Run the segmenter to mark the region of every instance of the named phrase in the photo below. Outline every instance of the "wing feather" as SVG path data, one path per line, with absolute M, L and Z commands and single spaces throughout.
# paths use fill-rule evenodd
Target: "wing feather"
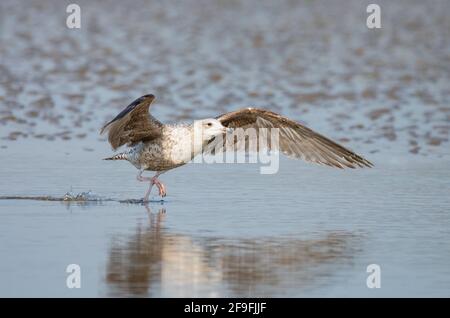
M 163 124 L 150 115 L 149 110 L 150 105 L 155 99 L 154 95 L 148 94 L 137 99 L 130 104 L 112 120 L 103 126 L 100 133 L 102 134 L 108 131 L 108 140 L 114 150 L 125 144 L 131 146 L 143 141 L 149 141 L 159 137 L 161 135 L 161 131 Z
M 253 108 L 247 108 L 224 114 L 216 117 L 224 126 L 232 128 L 279 128 L 279 150 L 284 154 L 290 157 L 302 159 L 309 162 L 340 168 L 373 167 L 372 163 L 348 149 L 309 128 L 290 119 L 270 111 Z M 273 150 L 274 146 L 268 143 L 268 148 Z

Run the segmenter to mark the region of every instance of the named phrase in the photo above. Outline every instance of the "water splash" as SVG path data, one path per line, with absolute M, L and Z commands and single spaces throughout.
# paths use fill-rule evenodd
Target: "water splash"
M 62 198 L 62 201 L 67 201 L 86 202 L 86 201 L 93 202 L 108 201 L 112 201 L 112 199 L 110 199 L 102 198 L 101 196 L 94 194 L 90 191 L 78 193 L 74 193 L 70 191 L 71 192 L 67 192 Z
M 91 191 L 75 193 L 70 191 L 61 196 L 49 196 L 45 195 L 39 196 L 14 195 L 8 196 L 0 196 L 0 200 L 24 200 L 47 201 L 55 201 L 71 203 L 92 203 L 113 202 L 117 202 L 121 203 L 132 204 L 163 203 L 168 202 L 161 199 L 152 199 L 147 202 L 142 199 L 120 199 L 103 197 L 94 193 Z

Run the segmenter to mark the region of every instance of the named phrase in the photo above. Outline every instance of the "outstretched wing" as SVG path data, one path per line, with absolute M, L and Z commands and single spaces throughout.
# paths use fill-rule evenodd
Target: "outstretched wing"
M 279 144 L 277 148 L 284 154 L 290 157 L 301 159 L 310 162 L 341 168 L 371 167 L 373 164 L 367 160 L 348 149 L 302 125 L 288 118 L 273 112 L 265 110 L 252 108 L 248 108 L 224 114 L 220 116 L 216 117 L 224 126 L 232 128 L 247 128 L 251 127 L 256 129 L 263 128 L 279 128 Z M 275 145 L 271 145 L 270 142 L 266 145 L 270 149 L 275 148 Z M 241 142 L 233 138 L 234 143 Z M 248 135 L 243 138 L 250 138 Z M 224 135 L 223 140 L 227 140 Z
M 141 141 L 148 141 L 156 138 L 161 135 L 162 123 L 149 114 L 149 107 L 155 98 L 154 95 L 149 94 L 138 98 L 129 105 L 112 120 L 102 127 L 100 134 L 108 132 L 108 140 L 114 150 L 125 144 L 131 146 Z

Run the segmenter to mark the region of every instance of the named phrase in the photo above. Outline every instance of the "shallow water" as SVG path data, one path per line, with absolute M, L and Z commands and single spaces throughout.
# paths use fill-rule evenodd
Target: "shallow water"
M 450 296 L 450 139 L 450 36 L 449 1 L 378 1 L 382 8 L 382 30 L 368 30 L 365 24 L 367 1 L 274 1 L 127 1 L 125 20 L 123 1 L 78 1 L 83 11 L 82 29 L 70 30 L 64 26 L 66 3 L 54 0 L 33 2 L 2 0 L 0 10 L 0 296 L 90 296 L 209 296 L 307 296 Z M 100 126 L 135 98 L 151 92 L 158 97 L 152 113 L 163 121 L 194 120 L 249 106 L 267 108 L 297 120 L 357 151 L 375 164 L 374 169 L 335 170 L 282 158 L 278 174 L 260 175 L 258 165 L 189 164 L 161 176 L 170 193 L 162 203 L 157 196 L 148 206 L 134 202 L 143 196 L 147 185 L 135 181 L 136 169 L 126 162 L 101 161 L 112 153 L 104 137 L 97 136 Z M 66 285 L 68 264 L 81 265 L 81 289 L 69 289 Z M 368 264 L 381 266 L 381 289 L 369 289 L 366 284 Z
M 48 143 L 46 155 L 34 155 L 27 151 L 25 142 L 6 149 L 5 167 L 0 172 L 1 183 L 0 192 L 6 195 L 44 193 L 61 198 L 66 191 L 90 190 L 94 199 L 104 198 L 98 201 L 72 201 L 0 200 L 0 255 L 5 255 L 0 265 L 1 296 L 271 296 L 450 296 L 450 215 L 448 159 L 429 162 L 423 159 L 412 162 L 405 160 L 382 162 L 380 157 L 374 157 L 375 168 L 362 170 L 335 170 L 283 159 L 276 175 L 260 175 L 256 165 L 207 165 L 191 164 L 163 175 L 162 179 L 168 186 L 169 195 L 163 203 L 153 202 L 148 205 L 120 203 L 119 201 L 142 198 L 146 185 L 135 181 L 135 168 L 125 162 L 103 162 L 99 151 L 66 154 L 56 150 L 58 143 Z M 66 266 L 73 263 L 81 265 L 82 289 L 66 288 Z M 381 265 L 381 289 L 366 288 L 366 267 L 373 263 Z M 40 166 L 23 164 L 37 159 Z M 7 154 L 20 152 L 20 160 Z

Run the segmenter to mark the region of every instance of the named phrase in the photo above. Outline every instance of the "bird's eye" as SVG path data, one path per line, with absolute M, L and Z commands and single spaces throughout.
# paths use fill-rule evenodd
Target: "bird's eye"
M 212 123 L 207 123 L 207 126 L 210 127 L 212 126 Z

